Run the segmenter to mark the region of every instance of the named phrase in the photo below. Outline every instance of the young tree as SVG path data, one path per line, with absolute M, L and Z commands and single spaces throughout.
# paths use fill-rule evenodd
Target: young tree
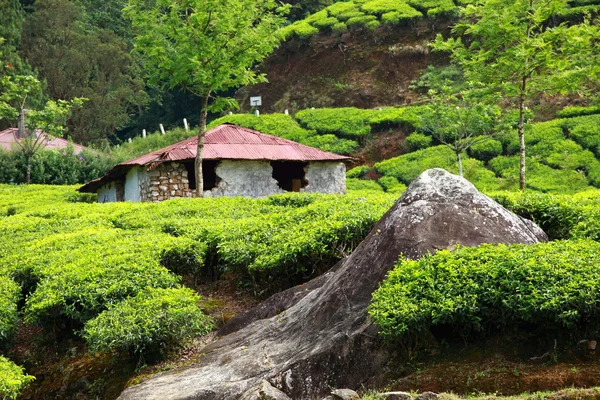
M 491 91 L 500 92 L 506 99 L 510 99 L 519 111 L 518 133 L 520 142 L 520 189 L 525 189 L 525 116 L 527 103 L 541 94 L 570 93 L 579 91 L 585 74 L 582 55 L 598 52 L 599 29 L 586 22 L 574 25 L 562 24 L 557 26 L 552 22 L 568 9 L 568 0 L 488 0 L 465 7 L 462 22 L 454 26 L 453 33 L 465 37 L 465 42 L 461 38 L 444 40 L 439 34 L 433 45 L 434 49 L 449 51 L 453 61 L 462 67 L 468 81 L 481 83 L 488 86 Z
M 478 143 L 488 140 L 494 135 L 502 131 L 501 116 L 501 109 L 497 106 L 491 106 L 471 98 L 466 94 L 461 98 L 448 92 L 440 94 L 430 90 L 431 101 L 420 114 L 420 126 L 419 130 L 432 136 L 455 152 L 459 169 L 459 175 L 463 177 L 462 153 L 472 146 Z
M 278 31 L 285 21 L 283 16 L 289 7 L 277 7 L 275 0 L 130 0 L 124 12 L 132 21 L 135 37 L 135 48 L 146 57 L 150 82 L 173 88 L 179 86 L 201 98 L 200 121 L 195 168 L 197 195 L 203 197 L 202 159 L 209 101 L 214 94 L 243 85 L 266 81 L 265 76 L 252 70 L 254 64 L 264 59 L 278 44 L 282 38 Z M 234 104 L 233 99 L 215 98 L 210 107 L 212 112 Z
M 0 119 L 8 119 L 13 120 L 22 115 L 28 132 L 25 137 L 21 137 L 16 142 L 21 149 L 27 161 L 26 184 L 30 184 L 31 172 L 31 164 L 34 157 L 41 148 L 45 147 L 45 143 L 53 137 L 61 135 L 64 129 L 63 125 L 72 108 L 81 106 L 85 99 L 77 98 L 70 101 L 59 100 L 55 101 L 49 100 L 42 109 L 25 111 L 28 97 L 30 93 L 34 93 L 40 90 L 40 82 L 32 76 L 23 75 L 12 76 L 4 76 L 0 81 Z M 16 102 L 18 106 L 12 106 Z

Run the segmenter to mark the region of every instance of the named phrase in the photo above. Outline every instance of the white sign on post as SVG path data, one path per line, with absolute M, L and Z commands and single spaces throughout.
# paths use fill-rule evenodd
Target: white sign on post
M 261 96 L 257 96 L 253 97 L 250 97 L 250 105 L 253 106 L 251 107 L 262 106 L 262 101 Z

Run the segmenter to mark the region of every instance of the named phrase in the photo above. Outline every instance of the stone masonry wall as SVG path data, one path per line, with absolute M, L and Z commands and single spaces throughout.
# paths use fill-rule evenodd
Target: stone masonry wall
M 152 201 L 156 202 L 166 200 L 185 197 L 194 197 L 194 191 L 189 188 L 188 172 L 182 164 L 176 163 L 163 163 L 147 173 L 145 177 L 140 179 L 141 197 L 141 201 Z

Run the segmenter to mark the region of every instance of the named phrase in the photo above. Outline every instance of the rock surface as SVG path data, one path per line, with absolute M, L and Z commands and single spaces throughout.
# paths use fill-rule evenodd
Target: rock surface
M 317 285 L 309 285 L 309 291 L 293 292 L 298 296 L 284 305 L 285 310 L 275 315 L 261 314 L 259 319 L 203 348 L 197 365 L 160 374 L 124 391 L 118 399 L 124 400 L 143 399 L 237 399 L 264 380 L 294 399 L 310 399 L 328 394 L 330 387 L 355 388 L 379 372 L 390 359 L 391 353 L 378 339 L 376 327 L 369 322 L 366 310 L 373 292 L 396 262 L 400 254 L 413 259 L 438 250 L 458 245 L 475 246 L 484 243 L 535 243 L 546 239 L 546 235 L 535 225 L 513 214 L 479 192 L 466 180 L 440 169 L 433 169 L 425 172 L 415 179 L 404 194 L 376 225 L 366 239 L 324 279 Z
M 291 400 L 286 394 L 275 388 L 267 381 L 263 380 L 258 386 L 251 389 L 246 392 L 242 396 L 239 400 Z

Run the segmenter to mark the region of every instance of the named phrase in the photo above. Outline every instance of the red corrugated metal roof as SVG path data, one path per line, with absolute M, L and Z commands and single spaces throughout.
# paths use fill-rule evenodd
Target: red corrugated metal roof
M 253 130 L 229 124 L 224 124 L 206 132 L 203 159 L 210 160 L 232 159 L 247 160 L 292 161 L 341 161 L 350 158 L 327 152 L 289 140 L 269 135 Z M 91 182 L 82 187 L 80 191 L 94 191 L 104 183 L 114 179 L 116 170 L 123 166 L 146 165 L 158 162 L 190 160 L 196 158 L 197 142 L 197 136 L 190 138 L 180 142 L 117 165 L 102 178 Z
M 265 134 L 249 129 L 227 124 L 213 129 L 205 133 L 205 143 L 203 158 L 208 160 L 229 159 L 258 160 L 303 161 L 317 161 L 344 160 L 349 158 L 307 146 L 285 139 Z M 197 137 L 193 137 L 183 141 L 122 163 L 122 165 L 143 165 L 154 162 L 167 160 L 174 161 L 196 158 Z
M 39 129 L 36 133 L 36 137 L 41 134 L 47 137 L 41 140 L 45 140 L 44 148 L 48 150 L 61 149 L 66 148 L 71 145 L 75 154 L 79 154 L 86 147 L 73 143 L 71 143 L 64 139 L 60 138 L 48 138 L 46 133 L 42 133 Z M 20 140 L 17 137 L 18 128 L 8 128 L 0 132 L 0 147 L 8 151 L 17 146 L 16 142 Z

